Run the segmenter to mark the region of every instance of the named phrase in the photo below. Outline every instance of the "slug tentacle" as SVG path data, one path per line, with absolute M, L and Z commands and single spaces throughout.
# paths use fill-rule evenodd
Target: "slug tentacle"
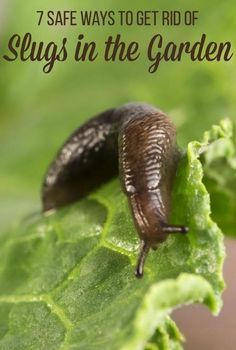
M 184 234 L 188 232 L 188 227 L 180 225 L 164 225 L 166 226 L 162 226 L 162 230 L 167 233 L 172 234 L 176 233 L 180 233 Z
M 175 127 L 167 116 L 157 108 L 143 103 L 131 103 L 116 109 L 111 109 L 96 116 L 75 131 L 61 148 L 49 168 L 44 181 L 42 193 L 43 211 L 48 211 L 65 205 L 75 201 L 85 196 L 91 191 L 120 172 L 120 178 L 123 190 L 128 199 L 134 222 L 141 240 L 141 248 L 136 271 L 136 277 L 142 277 L 145 260 L 150 248 L 154 249 L 172 233 L 187 233 L 188 227 L 168 224 L 172 183 L 175 175 L 179 156 L 179 152 L 177 147 Z
M 147 255 L 150 249 L 150 247 L 148 243 L 144 241 L 141 241 L 140 250 L 139 258 L 138 259 L 137 266 L 135 272 L 136 277 L 141 278 L 143 275 L 144 266 Z

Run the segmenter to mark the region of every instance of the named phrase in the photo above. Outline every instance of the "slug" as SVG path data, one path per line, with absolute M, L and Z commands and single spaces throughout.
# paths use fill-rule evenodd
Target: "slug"
M 49 167 L 43 184 L 42 195 L 43 208 L 44 212 L 69 204 L 85 196 L 91 191 L 114 176 L 119 172 L 123 190 L 128 199 L 134 222 L 141 241 L 139 256 L 136 269 L 136 277 L 142 277 L 146 257 L 150 248 L 156 249 L 158 244 L 166 240 L 169 233 L 186 233 L 188 228 L 181 225 L 172 225 L 168 224 L 170 209 L 171 190 L 177 167 L 179 157 L 179 153 L 176 141 L 176 133 L 175 128 L 170 119 L 160 110 L 152 106 L 141 103 L 130 103 L 116 109 L 110 109 L 94 117 L 74 132 L 68 139 L 59 151 L 55 159 Z

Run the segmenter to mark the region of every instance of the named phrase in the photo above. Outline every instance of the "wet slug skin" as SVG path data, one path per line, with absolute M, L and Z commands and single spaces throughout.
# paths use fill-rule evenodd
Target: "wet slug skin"
M 165 241 L 169 233 L 184 233 L 188 231 L 187 227 L 168 224 L 172 184 L 175 176 L 178 160 L 178 150 L 176 142 L 176 133 L 175 128 L 170 119 L 160 110 L 152 106 L 141 103 L 130 103 L 116 109 L 110 109 L 94 117 L 74 132 L 68 139 L 59 151 L 56 157 L 50 166 L 44 179 L 42 194 L 43 210 L 46 211 L 67 205 L 85 196 L 91 191 L 114 176 L 119 172 L 122 188 L 128 199 L 135 225 L 141 241 L 140 252 L 136 269 L 136 276 L 140 278 L 143 274 L 143 269 L 146 256 L 150 248 L 156 249 L 158 244 Z

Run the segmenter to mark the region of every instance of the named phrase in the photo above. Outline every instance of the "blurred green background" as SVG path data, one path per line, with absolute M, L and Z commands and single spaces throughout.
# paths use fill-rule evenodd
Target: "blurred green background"
M 236 71 L 235 57 L 229 62 L 191 62 L 187 58 L 178 63 L 162 63 L 155 74 L 148 73 L 149 64 L 145 49 L 153 35 L 160 32 L 168 40 L 179 42 L 185 40 L 197 41 L 206 32 L 209 41 L 231 41 L 235 45 L 236 4 L 234 0 L 224 1 L 216 0 L 209 2 L 201 0 L 191 4 L 186 0 L 175 2 L 168 0 L 146 2 L 142 0 L 134 2 L 105 0 L 100 4 L 94 0 L 58 0 L 34 2 L 29 0 L 22 2 L 18 0 L 0 1 L 0 50 L 1 56 L 7 52 L 7 42 L 12 34 L 31 32 L 35 40 L 54 41 L 60 43 L 63 36 L 68 37 L 70 49 L 74 46 L 78 35 L 82 32 L 88 40 L 95 40 L 100 48 L 109 34 L 120 33 L 125 41 L 138 40 L 142 49 L 141 59 L 135 62 L 124 62 L 106 63 L 100 56 L 94 63 L 85 63 L 75 62 L 71 59 L 62 63 L 56 63 L 52 72 L 46 75 L 42 71 L 43 63 L 0 61 L 0 197 L 0 226 L 2 231 L 29 213 L 40 210 L 40 190 L 42 179 L 48 165 L 58 148 L 72 131 L 91 116 L 108 108 L 132 101 L 144 101 L 158 106 L 170 115 L 177 127 L 179 144 L 184 147 L 187 142 L 200 137 L 204 131 L 227 115 L 236 123 L 235 105 Z M 195 27 L 166 27 L 154 26 L 140 27 L 135 25 L 131 27 L 75 27 L 57 28 L 37 25 L 38 19 L 37 10 L 66 10 L 72 10 L 124 10 L 199 10 L 199 19 Z

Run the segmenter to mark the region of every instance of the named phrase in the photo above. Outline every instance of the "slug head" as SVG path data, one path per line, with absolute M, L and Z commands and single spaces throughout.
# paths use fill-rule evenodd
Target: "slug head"
M 138 278 L 142 277 L 144 268 L 145 261 L 150 248 L 156 250 L 159 244 L 165 241 L 169 234 L 178 233 L 184 234 L 188 232 L 188 228 L 184 226 L 180 225 L 173 225 L 167 224 L 167 209 L 164 215 L 165 209 L 158 201 L 156 196 L 153 197 L 153 194 L 148 193 L 140 195 L 136 195 L 129 197 L 132 212 L 134 219 L 135 224 L 139 234 L 141 241 L 140 248 L 140 252 L 135 273 Z
M 140 278 L 143 277 L 143 273 L 145 261 L 148 253 L 151 247 L 154 251 L 155 250 L 157 249 L 157 245 L 153 245 L 153 243 L 151 242 L 146 241 L 142 240 L 140 246 L 140 250 L 137 264 L 135 272 L 136 277 Z M 177 225 L 171 225 L 163 224 L 162 230 L 165 235 L 165 237 L 162 242 L 167 239 L 168 234 L 175 233 L 180 233 L 184 234 L 188 232 L 188 227 L 180 225 L 176 226 Z
M 136 268 L 135 273 L 136 277 L 141 278 L 143 275 L 144 266 L 147 255 L 151 247 L 154 250 L 158 249 L 157 248 L 157 243 L 156 245 L 151 242 L 141 240 L 139 257 L 138 259 Z M 180 225 L 176 226 L 177 225 L 171 225 L 163 224 L 162 230 L 164 234 L 162 242 L 167 239 L 168 234 L 178 233 L 185 234 L 188 232 L 188 227 Z M 160 239 L 159 242 L 161 242 Z
M 135 272 L 137 278 L 143 277 L 144 266 L 146 258 L 150 249 L 156 250 L 159 244 L 165 241 L 169 234 L 179 233 L 184 234 L 188 232 L 188 227 L 181 225 L 172 225 L 166 223 L 167 219 L 160 217 L 160 213 L 155 210 L 155 207 L 145 209 L 148 211 L 133 213 L 136 226 L 138 230 L 141 241 L 140 247 L 140 251 Z

